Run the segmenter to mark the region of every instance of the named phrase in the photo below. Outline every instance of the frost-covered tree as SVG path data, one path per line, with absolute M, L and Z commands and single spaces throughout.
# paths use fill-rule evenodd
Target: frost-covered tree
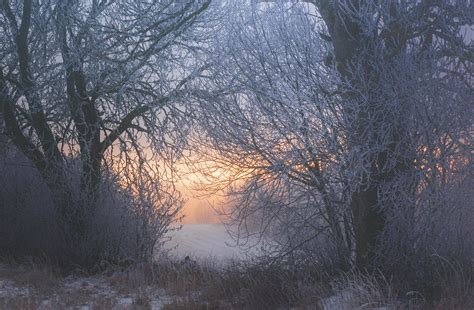
M 155 161 L 164 166 L 178 156 L 188 128 L 185 118 L 188 112 L 185 87 L 202 65 L 195 57 L 205 39 L 203 29 L 203 16 L 211 1 L 185 1 L 157 0 L 151 1 L 105 0 L 74 1 L 36 0 L 1 0 L 0 5 L 0 103 L 8 138 L 38 169 L 53 194 L 56 206 L 64 221 L 80 233 L 84 216 L 95 207 L 102 172 L 107 166 L 117 170 L 121 177 L 126 178 L 132 166 L 144 169 L 147 161 Z M 72 158 L 81 165 L 80 196 L 82 200 L 78 208 L 70 185 L 67 167 Z
M 212 92 L 202 95 L 202 124 L 207 133 L 206 143 L 216 150 L 208 152 L 214 168 L 224 168 L 238 198 L 233 213 L 239 219 L 252 217 L 260 212 L 260 228 L 267 229 L 272 221 L 282 224 L 280 230 L 297 238 L 285 244 L 284 249 L 289 251 L 313 239 L 315 234 L 328 232 L 338 253 L 350 261 L 353 252 L 356 265 L 361 269 L 377 267 L 377 259 L 389 256 L 391 249 L 400 246 L 416 249 L 418 239 L 399 241 L 410 230 L 415 237 L 421 225 L 419 221 L 435 209 L 448 183 L 465 178 L 473 168 L 468 149 L 472 148 L 472 45 L 473 5 L 468 1 L 307 1 L 303 4 L 284 1 L 272 3 L 241 3 L 229 9 L 228 23 L 214 44 L 213 71 L 203 81 Z
M 470 1 L 382 1 L 378 2 L 364 1 L 314 1 L 324 21 L 333 50 L 333 61 L 343 85 L 341 99 L 346 101 L 343 106 L 348 132 L 346 137 L 350 155 L 349 170 L 353 171 L 355 183 L 350 201 L 356 242 L 356 262 L 359 267 L 366 268 L 376 252 L 378 239 L 385 228 L 388 210 L 406 205 L 415 213 L 416 193 L 420 180 L 417 172 L 427 168 L 420 165 L 426 155 L 419 148 L 442 148 L 444 165 L 449 164 L 449 154 L 457 152 L 457 147 L 465 147 L 470 124 L 466 115 L 473 111 L 469 107 L 472 100 L 472 32 L 467 37 L 467 27 L 472 28 L 474 7 Z M 444 109 L 450 109 L 445 115 L 438 115 Z M 431 136 L 426 136 L 426 131 L 436 132 Z M 436 151 L 431 149 L 430 160 Z

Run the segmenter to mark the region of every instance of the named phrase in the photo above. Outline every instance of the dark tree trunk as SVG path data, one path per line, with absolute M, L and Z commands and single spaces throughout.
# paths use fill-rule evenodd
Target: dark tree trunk
M 85 208 L 88 212 L 92 211 L 95 207 L 96 202 L 98 197 L 98 192 L 100 184 L 101 174 L 101 156 L 98 151 L 99 143 L 91 143 L 90 150 L 87 154 L 82 156 L 82 164 L 81 187 L 81 191 L 84 200 Z
M 352 90 L 345 92 L 345 99 L 351 104 L 361 105 L 363 111 L 368 111 L 374 102 L 365 101 L 355 92 L 361 84 L 360 76 L 353 76 L 349 67 L 356 64 L 364 69 L 366 78 L 374 79 L 370 66 L 361 51 L 372 43 L 355 19 L 346 12 L 339 11 L 337 1 L 322 1 L 316 3 L 328 29 L 333 44 L 336 68 L 344 82 L 351 86 Z M 356 267 L 360 270 L 371 269 L 377 247 L 377 240 L 384 228 L 385 218 L 378 201 L 378 184 L 372 181 L 377 173 L 376 162 L 364 162 L 371 170 L 368 175 L 362 176 L 362 184 L 355 188 L 351 196 L 350 206 L 351 210 L 354 234 Z M 350 130 L 351 134 L 348 138 L 350 148 L 357 148 L 360 142 L 365 143 L 370 148 L 371 139 L 365 136 L 367 121 L 366 113 L 354 112 L 349 109 L 345 112 L 349 117 L 352 128 Z M 359 8 L 361 1 L 352 1 L 353 9 Z
M 361 190 L 357 191 L 352 194 L 351 207 L 353 218 L 353 225 L 354 229 L 356 246 L 355 250 L 356 262 L 356 267 L 360 270 L 365 270 L 373 267 L 374 259 L 376 252 L 378 238 L 383 230 L 385 223 L 383 212 L 378 208 L 377 187 L 374 186 L 367 190 Z

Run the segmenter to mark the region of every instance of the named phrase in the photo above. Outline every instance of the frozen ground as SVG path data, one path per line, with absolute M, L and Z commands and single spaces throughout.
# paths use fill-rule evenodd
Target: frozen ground
M 78 309 L 82 310 L 101 309 L 161 309 L 174 300 L 168 295 L 164 289 L 150 286 L 137 280 L 140 273 L 137 269 L 124 272 L 116 272 L 110 275 L 81 276 L 75 275 L 64 277 L 59 276 L 47 268 L 37 265 L 6 265 L 0 263 L 0 309 L 38 309 L 42 310 L 59 309 Z
M 169 235 L 172 239 L 164 246 L 171 250 L 171 254 L 178 257 L 184 257 L 188 256 L 197 260 L 202 260 L 210 258 L 220 262 L 228 260 L 243 259 L 258 252 L 257 248 L 248 249 L 248 246 L 239 247 L 228 233 L 223 224 L 186 224 L 180 230 L 171 232 Z M 257 239 L 251 239 L 246 245 L 256 243 Z
M 137 265 L 124 270 L 111 271 L 106 273 L 94 276 L 72 276 L 62 277 L 57 275 L 49 269 L 34 265 L 16 266 L 0 265 L 0 309 L 148 309 L 172 309 L 175 301 L 184 298 L 195 291 L 197 287 L 184 288 L 183 285 L 193 283 L 192 276 L 192 271 L 180 262 L 188 255 L 194 260 L 203 262 L 209 258 L 214 263 L 222 264 L 227 261 L 246 258 L 251 252 L 235 246 L 235 242 L 229 235 L 223 225 L 217 224 L 185 224 L 182 229 L 171 233 L 172 241 L 168 242 L 167 247 L 178 262 L 170 267 L 174 271 L 184 268 L 184 274 L 175 280 L 171 275 L 169 287 L 164 288 L 160 286 L 149 284 L 146 279 L 146 266 Z

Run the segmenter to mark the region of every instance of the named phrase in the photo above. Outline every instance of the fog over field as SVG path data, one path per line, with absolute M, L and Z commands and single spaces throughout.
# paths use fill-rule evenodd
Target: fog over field
M 237 244 L 236 240 L 230 236 L 225 226 L 221 224 L 212 224 L 194 223 L 192 224 L 185 224 L 180 230 L 172 232 L 168 235 L 172 238 L 169 243 L 165 244 L 165 248 L 170 249 L 172 255 L 183 258 L 187 256 L 201 262 L 208 260 L 221 264 L 234 260 L 244 260 L 249 258 L 253 255 L 260 253 L 258 247 L 249 249 L 249 245 L 241 247 Z M 258 239 L 249 241 L 256 243 Z

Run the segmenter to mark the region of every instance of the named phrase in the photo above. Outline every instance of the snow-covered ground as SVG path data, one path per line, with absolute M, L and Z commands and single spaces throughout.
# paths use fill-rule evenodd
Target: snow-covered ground
M 245 259 L 248 255 L 257 254 L 257 248 L 248 249 L 248 246 L 240 247 L 235 245 L 237 244 L 228 233 L 224 225 L 220 224 L 186 224 L 179 230 L 171 232 L 168 236 L 172 239 L 166 243 L 165 248 L 170 249 L 172 255 L 183 258 L 187 256 L 197 260 L 202 260 L 210 258 L 215 261 L 220 262 L 236 259 Z M 251 240 L 247 244 L 255 243 L 258 240 Z

